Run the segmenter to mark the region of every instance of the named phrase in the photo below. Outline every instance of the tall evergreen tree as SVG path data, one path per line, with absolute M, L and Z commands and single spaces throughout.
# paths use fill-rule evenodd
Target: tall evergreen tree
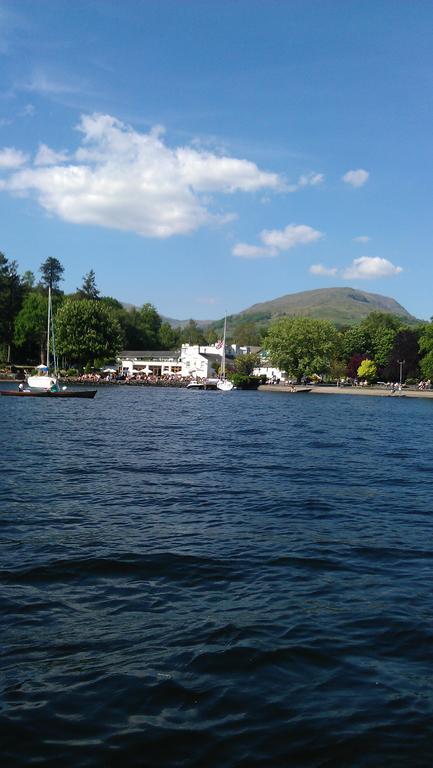
M 77 294 L 80 299 L 96 300 L 100 299 L 100 293 L 96 285 L 96 278 L 94 270 L 92 268 L 83 278 L 83 283 L 81 288 L 77 289 Z
M 58 259 L 54 257 L 50 257 L 41 265 L 40 270 L 42 277 L 41 284 L 45 287 L 51 286 L 52 290 L 59 290 L 60 281 L 63 280 L 63 276 L 64 268 Z

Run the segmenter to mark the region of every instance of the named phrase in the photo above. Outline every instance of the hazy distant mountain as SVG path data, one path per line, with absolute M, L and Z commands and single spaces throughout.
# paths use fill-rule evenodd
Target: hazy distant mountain
M 371 312 L 376 310 L 397 315 L 409 324 L 417 322 L 415 317 L 410 314 L 404 307 L 392 298 L 347 287 L 342 288 L 325 288 L 290 294 L 269 301 L 256 304 L 230 317 L 231 322 L 251 320 L 261 324 L 266 324 L 271 320 L 283 315 L 296 316 L 306 316 L 319 319 L 327 319 L 339 326 L 355 324 L 359 322 Z
M 171 318 L 165 316 L 161 316 L 162 320 L 167 323 L 173 328 L 183 328 L 187 326 L 191 319 L 183 320 L 179 320 Z M 195 320 L 198 327 L 204 328 L 214 324 L 217 321 L 213 320 Z

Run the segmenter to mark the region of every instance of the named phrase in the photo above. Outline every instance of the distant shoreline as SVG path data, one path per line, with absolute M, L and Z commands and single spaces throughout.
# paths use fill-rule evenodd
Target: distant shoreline
M 433 390 L 421 390 L 403 389 L 401 392 L 397 390 L 393 392 L 389 389 L 382 387 L 359 387 L 349 386 L 343 387 L 308 384 L 307 388 L 297 384 L 296 389 L 301 391 L 306 388 L 315 394 L 368 396 L 400 398 L 398 397 L 433 399 Z M 91 382 L 93 387 L 108 386 L 138 386 L 166 388 L 186 388 L 187 382 L 175 382 L 162 381 L 159 383 L 153 382 L 133 381 L 129 382 L 121 381 L 108 381 L 103 380 L 96 382 Z M 291 390 L 289 386 L 281 384 L 268 384 L 264 385 L 259 385 L 256 391 L 263 392 L 270 392 L 288 394 L 295 394 Z M 11 379 L 0 379 L 0 383 L 19 384 L 23 380 Z M 69 380 L 64 379 L 64 383 L 74 386 L 88 383 L 88 382 Z
M 308 384 L 308 387 L 312 393 L 319 394 L 354 395 L 367 396 L 390 397 L 394 398 L 405 397 L 433 399 L 433 390 L 415 390 L 403 389 L 401 392 L 397 390 L 393 393 L 390 389 L 371 387 L 348 387 L 326 386 L 316 386 Z M 291 394 L 289 386 L 278 384 L 260 385 L 257 391 L 268 392 L 275 392 Z M 297 387 L 297 389 L 302 389 L 302 387 Z

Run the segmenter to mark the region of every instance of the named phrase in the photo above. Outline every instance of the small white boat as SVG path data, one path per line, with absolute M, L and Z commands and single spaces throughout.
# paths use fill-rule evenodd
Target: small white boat
M 227 379 L 223 379 L 217 382 L 217 389 L 221 391 L 230 391 L 234 388 L 233 383 L 229 381 Z
M 195 380 L 188 383 L 186 388 L 192 390 L 217 390 L 218 380 L 216 379 L 204 379 L 202 380 Z
M 48 391 L 54 389 L 58 386 L 58 382 L 56 377 L 49 375 L 47 366 L 41 365 L 36 368 L 41 372 L 37 375 L 27 377 L 27 382 L 28 386 L 32 389 Z

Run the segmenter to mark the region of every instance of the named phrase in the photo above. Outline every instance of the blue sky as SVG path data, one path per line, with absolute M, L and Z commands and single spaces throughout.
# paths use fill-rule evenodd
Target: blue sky
M 217 318 L 290 292 L 340 285 L 392 296 L 419 318 L 433 316 L 433 197 L 432 180 L 433 6 L 430 0 L 129 0 L 0 0 L 0 249 L 24 271 L 37 269 L 47 256 L 57 256 L 65 267 L 64 290 L 74 291 L 85 273 L 94 268 L 101 293 L 139 305 L 150 300 L 162 314 L 179 318 Z

